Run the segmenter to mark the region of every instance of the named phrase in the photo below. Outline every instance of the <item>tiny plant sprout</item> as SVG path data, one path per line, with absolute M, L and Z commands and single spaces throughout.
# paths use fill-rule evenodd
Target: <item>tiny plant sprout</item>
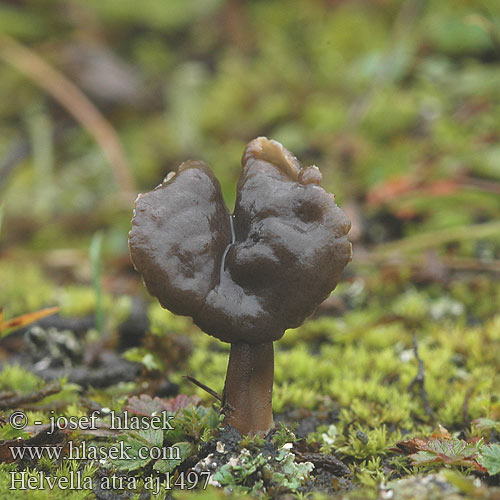
M 315 165 L 302 169 L 296 158 L 278 142 L 260 137 L 248 143 L 242 158 L 242 174 L 238 184 L 234 214 L 229 214 L 224 202 L 219 183 L 207 165 L 199 161 L 186 161 L 157 188 L 137 198 L 129 241 L 132 260 L 150 293 L 157 298 L 162 306 L 177 314 L 190 316 L 203 331 L 231 345 L 223 398 L 224 420 L 244 434 L 265 434 L 273 427 L 272 394 L 274 371 L 273 342 L 281 338 L 286 329 L 299 326 L 330 293 L 336 287 L 344 268 L 351 258 L 351 245 L 347 238 L 351 222 L 334 201 L 334 196 L 320 187 L 321 173 Z

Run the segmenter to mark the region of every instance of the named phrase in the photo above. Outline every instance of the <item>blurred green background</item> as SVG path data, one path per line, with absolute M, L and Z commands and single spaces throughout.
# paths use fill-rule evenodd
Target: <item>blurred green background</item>
M 353 1 L 327 0 L 143 0 L 3 0 L 0 5 L 0 191 L 3 216 L 0 250 L 4 259 L 29 252 L 29 260 L 53 250 L 87 250 L 93 233 L 104 230 L 104 250 L 107 257 L 126 256 L 129 227 L 135 193 L 152 189 L 183 160 L 200 157 L 211 165 L 221 182 L 226 200 L 231 207 L 240 170 L 239 160 L 246 142 L 262 134 L 280 141 L 305 164 L 317 164 L 324 172 L 324 187 L 333 191 L 354 222 L 355 261 L 370 262 L 371 247 L 424 232 L 430 238 L 423 247 L 456 257 L 499 261 L 498 238 L 483 243 L 473 237 L 477 223 L 497 221 L 500 207 L 500 3 L 496 0 L 375 0 Z M 49 255 L 49 264 L 66 257 L 70 268 L 72 253 Z M 459 232 L 435 241 L 432 235 L 451 228 Z M 486 232 L 490 237 L 500 227 L 492 226 Z

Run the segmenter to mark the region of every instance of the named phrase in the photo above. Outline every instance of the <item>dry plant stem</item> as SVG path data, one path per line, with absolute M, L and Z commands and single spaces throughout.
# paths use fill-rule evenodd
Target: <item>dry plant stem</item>
M 274 373 L 274 357 L 273 346 L 272 342 L 260 344 L 232 343 L 223 397 L 225 417 L 225 423 L 229 423 L 244 435 L 265 435 L 274 425 L 272 411 L 272 393 Z
M 117 134 L 113 127 L 103 116 L 86 96 L 70 81 L 46 62 L 34 52 L 7 35 L 2 33 L 0 37 L 0 58 L 33 80 L 37 85 L 45 90 L 55 99 L 92 135 L 100 146 L 110 165 L 119 187 L 127 200 L 131 198 L 131 193 L 136 191 L 135 184 L 130 172 L 128 162 Z
M 453 241 L 459 241 L 484 238 L 497 236 L 500 232 L 500 222 L 496 221 L 467 225 L 423 233 L 398 240 L 394 242 L 378 245 L 371 254 L 371 258 L 381 260 L 395 253 L 403 253 L 421 251 L 430 248 L 434 248 Z
M 198 387 L 202 389 L 215 398 L 222 402 L 222 398 L 216 391 L 199 381 L 195 378 L 189 375 L 185 375 L 184 378 Z

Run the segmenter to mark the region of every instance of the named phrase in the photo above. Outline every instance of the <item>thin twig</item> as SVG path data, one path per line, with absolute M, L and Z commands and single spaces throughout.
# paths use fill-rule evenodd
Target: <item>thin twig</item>
M 136 191 L 134 181 L 131 175 L 127 159 L 115 130 L 94 105 L 73 83 L 34 52 L 4 33 L 0 33 L 0 58 L 27 76 L 35 83 L 46 91 L 56 100 L 92 135 L 100 146 L 109 163 L 120 190 L 128 195 Z
M 371 267 L 376 266 L 385 265 L 389 266 L 394 265 L 408 265 L 413 266 L 417 269 L 429 267 L 422 255 L 413 255 L 395 256 L 392 254 L 382 255 L 371 252 L 360 252 L 358 247 L 357 249 L 355 263 L 358 265 Z M 500 259 L 483 259 L 467 257 L 458 257 L 445 255 L 439 261 L 439 265 L 447 270 L 454 271 L 470 271 L 477 272 L 500 273 Z
M 462 410 L 463 424 L 465 428 L 469 427 L 470 423 L 469 410 L 469 402 L 471 397 L 473 393 L 473 388 L 469 387 L 466 392 L 463 403 Z
M 385 258 L 388 254 L 401 253 L 420 251 L 430 248 L 434 248 L 447 243 L 466 240 L 473 240 L 482 238 L 498 236 L 500 233 L 500 222 L 496 221 L 492 222 L 468 225 L 424 233 L 409 237 L 393 242 L 377 246 L 372 253 L 373 258 Z
M 420 389 L 420 396 L 423 402 L 425 413 L 435 420 L 435 416 L 433 411 L 430 405 L 425 388 L 425 370 L 423 360 L 420 358 L 418 350 L 418 341 L 416 333 L 414 333 L 413 338 L 413 348 L 415 357 L 418 362 L 418 370 L 416 375 L 408 387 L 408 391 L 410 392 L 413 390 L 414 386 L 418 385 Z
M 12 395 L 5 393 L 1 394 L 6 398 L 0 401 L 0 409 L 2 410 L 22 407 L 24 404 L 36 402 L 41 400 L 48 396 L 55 394 L 61 391 L 61 387 L 59 383 L 55 383 L 53 384 L 49 384 L 38 391 L 33 392 L 28 394 L 21 394 L 15 393 Z
M 189 375 L 185 375 L 184 378 L 195 385 L 202 389 L 217 399 L 222 402 L 222 396 L 220 395 L 214 390 L 204 384 L 193 377 Z
M 447 256 L 442 263 L 444 267 L 455 270 L 477 271 L 481 271 L 492 272 L 500 273 L 500 259 L 484 259 L 466 258 Z

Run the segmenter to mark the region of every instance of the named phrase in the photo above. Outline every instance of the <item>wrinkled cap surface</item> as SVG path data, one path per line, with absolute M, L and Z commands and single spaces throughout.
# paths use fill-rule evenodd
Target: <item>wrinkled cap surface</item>
M 148 291 L 158 299 L 163 307 L 175 313 L 192 317 L 195 323 L 207 333 L 227 342 L 265 343 L 280 339 L 286 329 L 299 326 L 329 294 L 337 284 L 344 268 L 351 258 L 351 245 L 347 238 L 351 222 L 336 204 L 332 195 L 319 186 L 321 174 L 317 167 L 302 168 L 295 157 L 278 143 L 261 137 L 247 144 L 242 160 L 243 171 L 239 182 L 234 214 L 230 216 L 224 203 L 218 181 L 206 164 L 196 161 L 185 162 L 156 189 L 137 198 L 129 242 L 134 266 L 142 276 Z

